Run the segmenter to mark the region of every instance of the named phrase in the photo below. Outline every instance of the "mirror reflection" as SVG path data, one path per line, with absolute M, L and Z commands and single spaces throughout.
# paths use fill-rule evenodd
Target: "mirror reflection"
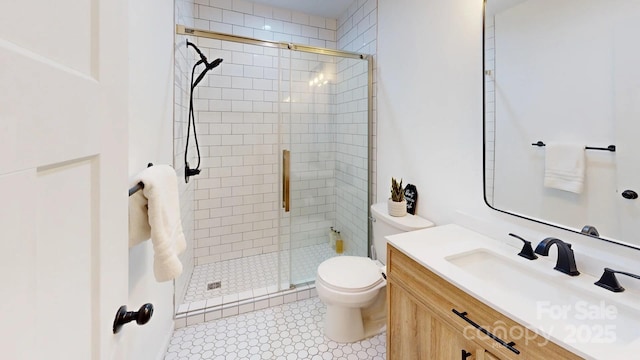
M 579 232 L 585 228 L 585 232 L 612 241 L 640 246 L 640 232 L 635 228 L 640 218 L 640 200 L 632 198 L 634 193 L 640 193 L 640 140 L 640 49 L 637 39 L 640 34 L 640 0 L 486 0 L 485 16 L 485 197 L 488 205 L 498 210 Z

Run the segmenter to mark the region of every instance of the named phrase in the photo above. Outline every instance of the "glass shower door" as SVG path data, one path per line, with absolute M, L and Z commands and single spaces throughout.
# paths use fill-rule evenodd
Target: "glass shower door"
M 202 172 L 188 184 L 194 191 L 193 212 L 194 236 L 193 253 L 194 269 L 185 296 L 186 303 L 221 297 L 232 301 L 265 295 L 289 286 L 289 271 L 282 271 L 282 258 L 288 259 L 288 247 L 280 243 L 282 237 L 286 241 L 287 234 L 280 234 L 281 228 L 289 230 L 281 221 L 280 206 L 280 138 L 281 126 L 279 112 L 281 99 L 280 88 L 281 72 L 280 49 L 271 43 L 256 41 L 252 43 L 231 40 L 191 36 L 190 38 L 209 59 L 223 58 L 222 64 L 207 75 L 194 92 L 194 102 Z M 182 131 L 186 124 L 176 123 L 176 128 Z M 189 68 L 184 71 L 187 77 L 192 72 Z M 186 62 L 191 65 L 196 61 L 189 58 Z M 189 158 L 190 163 L 195 164 L 198 160 Z M 181 160 L 184 152 L 175 155 Z M 197 154 L 193 147 L 189 154 Z M 185 148 L 181 145 L 177 151 Z
M 357 256 L 367 256 L 369 252 L 369 201 L 370 181 L 369 177 L 370 153 L 369 145 L 370 137 L 370 109 L 369 98 L 371 82 L 371 73 L 369 60 L 357 58 L 342 57 L 337 59 L 337 72 L 335 124 L 336 144 L 335 187 L 336 204 L 335 211 L 335 226 L 340 232 L 344 242 L 345 254 Z
M 290 111 L 289 117 L 290 123 L 290 230 L 291 284 L 301 284 L 314 281 L 318 265 L 328 258 L 342 254 L 367 256 L 368 248 L 368 61 L 294 50 L 291 54 Z M 338 231 L 343 243 L 343 253 L 338 253 L 339 249 L 330 240 L 330 231 L 332 227 Z
M 329 229 L 334 224 L 335 212 L 335 162 L 336 158 L 335 145 L 335 84 L 336 64 L 332 56 L 297 51 L 291 53 L 291 100 L 290 105 L 291 177 L 290 182 L 291 200 L 291 280 L 293 284 L 300 284 L 314 280 L 319 263 L 333 255 L 328 239 Z

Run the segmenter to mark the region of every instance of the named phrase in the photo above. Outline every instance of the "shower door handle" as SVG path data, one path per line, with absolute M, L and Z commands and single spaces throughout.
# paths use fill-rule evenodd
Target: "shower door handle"
M 283 183 L 282 181 L 283 187 L 283 203 L 282 205 L 285 211 L 285 212 L 289 212 L 290 208 L 290 150 L 283 150 Z

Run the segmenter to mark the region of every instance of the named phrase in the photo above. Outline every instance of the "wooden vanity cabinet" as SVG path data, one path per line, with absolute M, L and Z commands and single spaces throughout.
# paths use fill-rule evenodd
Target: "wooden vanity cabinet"
M 541 359 L 548 360 L 559 359 L 566 360 L 581 358 L 527 329 L 500 313 L 485 305 L 419 264 L 392 246 L 388 244 L 387 257 L 388 276 L 387 293 L 388 319 L 387 330 L 387 360 L 406 360 L 413 359 L 436 360 L 462 359 L 473 360 Z M 508 343 L 514 342 L 513 347 L 519 354 L 511 350 L 479 331 L 460 316 L 453 312 L 454 308 L 459 313 L 466 313 L 464 316 Z
M 391 309 L 388 326 L 387 359 L 463 359 L 463 354 L 469 354 L 466 358 L 467 360 L 484 359 L 489 360 L 497 358 L 485 356 L 486 350 L 481 346 L 467 339 L 463 335 L 441 320 L 412 295 L 390 280 L 387 291 L 389 298 L 393 303 L 389 304 Z

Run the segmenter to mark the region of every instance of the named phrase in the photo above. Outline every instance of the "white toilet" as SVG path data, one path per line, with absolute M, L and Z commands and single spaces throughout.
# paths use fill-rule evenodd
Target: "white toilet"
M 382 274 L 386 260 L 386 236 L 431 227 L 433 223 L 423 218 L 409 214 L 403 217 L 393 217 L 388 215 L 386 202 L 370 206 L 373 219 L 373 240 L 377 261 L 366 257 L 346 256 L 336 256 L 321 263 L 318 268 L 316 279 L 316 290 L 321 301 L 327 305 L 324 333 L 328 338 L 337 342 L 345 343 L 354 342 L 374 335 L 385 329 L 386 319 L 386 281 Z

